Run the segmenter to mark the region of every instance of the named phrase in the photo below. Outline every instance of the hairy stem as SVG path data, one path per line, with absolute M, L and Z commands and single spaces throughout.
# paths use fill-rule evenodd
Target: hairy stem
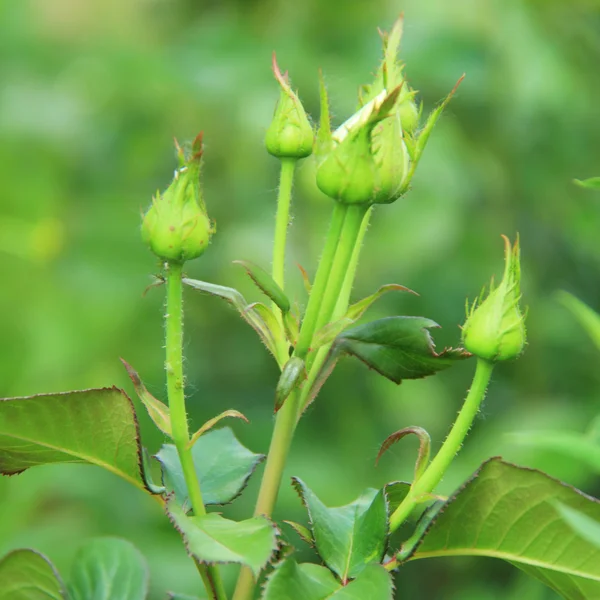
M 356 272 L 365 235 L 369 225 L 372 207 L 364 215 L 356 241 L 350 262 L 346 274 L 345 279 L 332 315 L 331 320 L 336 320 L 342 318 L 348 309 L 352 289 L 356 275 Z M 307 380 L 302 389 L 297 418 L 299 420 L 307 407 L 311 401 L 310 393 L 320 369 L 324 362 L 331 347 L 331 343 L 318 348 L 307 375 Z
M 295 167 L 297 162 L 297 158 L 281 158 L 280 180 L 278 196 L 272 264 L 272 277 L 283 291 L 285 287 L 285 257 L 287 233 L 289 225 L 292 190 Z M 277 346 L 278 362 L 282 368 L 288 356 L 288 346 L 284 334 L 276 342 Z M 282 332 L 285 331 L 282 312 L 273 302 L 273 310 Z
M 392 515 L 390 521 L 390 531 L 394 531 L 404 522 L 423 496 L 432 492 L 441 480 L 453 460 L 460 449 L 484 398 L 493 370 L 494 364 L 482 359 L 478 359 L 473 381 L 464 403 L 452 428 L 444 443 L 436 456 L 419 479 L 414 482 L 407 496 Z
M 304 359 L 308 353 L 316 327 L 324 297 L 328 284 L 331 272 L 343 229 L 348 207 L 336 202 L 334 207 L 325 245 L 314 280 L 305 314 L 303 319 L 298 341 L 296 346 L 295 355 Z
M 166 341 L 166 366 L 168 396 L 173 440 L 176 447 L 183 472 L 191 505 L 196 516 L 206 514 L 199 482 L 195 470 L 191 448 L 188 448 L 189 434 L 185 401 L 183 367 L 183 321 L 182 298 L 182 264 L 169 262 L 166 269 L 167 289 L 167 297 L 165 319 Z M 215 567 L 196 563 L 199 572 L 207 590 L 213 600 L 227 600 L 219 571 Z

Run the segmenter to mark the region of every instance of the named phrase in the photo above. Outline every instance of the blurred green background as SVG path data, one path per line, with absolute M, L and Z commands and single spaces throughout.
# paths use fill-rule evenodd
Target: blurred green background
M 556 454 L 515 444 L 506 433 L 534 429 L 584 430 L 600 407 L 598 356 L 590 341 L 552 294 L 564 288 L 599 309 L 600 197 L 572 185 L 571 179 L 600 175 L 600 5 L 594 0 L 406 0 L 286 1 L 102 0 L 0 0 L 0 395 L 13 396 L 117 384 L 134 395 L 119 356 L 133 364 L 156 396 L 165 398 L 161 316 L 163 288 L 141 295 L 159 266 L 139 239 L 140 211 L 171 178 L 175 164 L 172 139 L 189 140 L 201 129 L 205 132 L 204 190 L 218 231 L 206 256 L 188 266 L 190 276 L 239 288 L 248 298 L 259 298 L 241 269 L 230 263 L 241 257 L 269 266 L 279 164 L 263 150 L 263 139 L 278 93 L 269 65 L 274 49 L 312 115 L 318 117 L 317 69 L 323 67 L 338 125 L 355 109 L 357 87 L 371 78 L 381 54 L 377 28 L 387 29 L 402 10 L 407 18 L 402 51 L 410 84 L 420 91 L 427 110 L 447 94 L 463 71 L 468 75 L 432 137 L 409 196 L 376 212 L 366 242 L 353 296 L 362 298 L 383 283 L 400 282 L 421 295 L 388 295 L 369 312 L 372 317 L 395 314 L 426 315 L 444 326 L 435 333 L 439 346 L 457 343 L 465 305 L 502 266 L 502 234 L 522 236 L 524 302 L 529 306 L 529 346 L 520 361 L 498 368 L 480 419 L 441 488 L 448 493 L 492 454 L 545 471 L 600 496 L 599 474 Z M 375 470 L 374 461 L 380 442 L 392 431 L 412 424 L 426 427 L 439 445 L 470 382 L 474 365 L 469 361 L 435 377 L 396 386 L 353 361 L 342 362 L 299 427 L 286 476 L 299 475 L 329 504 L 350 502 L 365 488 L 411 477 L 417 443 L 408 439 L 394 447 Z M 111 475 L 89 466 L 42 467 L 0 482 L 0 553 L 25 545 L 45 552 L 66 575 L 79 542 L 93 535 L 119 535 L 133 541 L 148 559 L 152 572 L 152 599 L 163 599 L 167 590 L 196 593 L 200 582 L 177 537 L 155 503 Z M 243 411 L 252 424 L 232 424 L 241 440 L 255 451 L 266 451 L 271 430 L 276 365 L 248 327 L 224 302 L 189 292 L 187 296 L 187 366 L 190 412 L 195 425 L 229 407 Z M 417 562 L 401 569 L 396 582 L 402 597 L 442 600 L 550 599 L 557 597 L 509 566 L 486 558 Z M 312 162 L 306 160 L 299 170 L 287 265 L 292 293 L 302 305 L 305 301 L 297 262 L 313 274 L 332 206 L 314 187 Z M 300 502 L 286 482 L 276 517 L 306 521 Z M 238 517 L 250 514 L 258 478 L 225 514 Z M 154 452 L 162 441 L 140 409 L 143 442 Z M 236 569 L 225 569 L 231 583 Z

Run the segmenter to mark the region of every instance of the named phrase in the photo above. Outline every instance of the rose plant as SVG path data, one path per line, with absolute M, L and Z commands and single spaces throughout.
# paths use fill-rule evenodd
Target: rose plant
M 468 307 L 460 347 L 436 350 L 430 331 L 439 326 L 429 318 L 395 315 L 367 322 L 363 318 L 370 306 L 385 293 L 412 291 L 399 284 L 386 284 L 362 300 L 350 302 L 358 261 L 371 214 L 405 197 L 434 126 L 457 88 L 424 120 L 398 56 L 403 24 L 400 18 L 383 38 L 383 57 L 372 83 L 361 88 L 357 111 L 333 131 L 327 91 L 321 76 L 319 126 L 314 127 L 289 79 L 272 59 L 280 96 L 266 136 L 266 149 L 281 165 L 271 273 L 247 261 L 239 260 L 266 300 L 249 304 L 238 290 L 186 277 L 186 263 L 206 252 L 214 230 L 201 189 L 202 134 L 188 146 L 176 146 L 178 165 L 169 187 L 155 195 L 142 221 L 142 238 L 159 260 L 162 273 L 155 283 L 166 290 L 165 329 L 167 403 L 149 394 L 135 368 L 124 364 L 140 399 L 166 441 L 153 457 L 143 447 L 133 404 L 121 388 L 112 387 L 0 400 L 0 473 L 10 476 L 39 465 L 68 462 L 89 463 L 106 469 L 147 493 L 149 500 L 160 503 L 199 571 L 199 598 L 246 600 L 387 600 L 402 595 L 402 568 L 408 561 L 447 556 L 489 556 L 508 561 L 570 600 L 600 598 L 600 501 L 538 471 L 490 458 L 451 497 L 440 497 L 435 490 L 463 444 L 483 400 L 494 368 L 521 355 L 526 345 L 525 318 L 521 303 L 520 244 L 504 236 L 504 271 L 501 280 Z M 391 481 L 380 489 L 364 489 L 351 504 L 334 508 L 312 491 L 309 483 L 294 477 L 292 483 L 306 509 L 306 523 L 274 523 L 272 516 L 297 423 L 319 393 L 339 359 L 354 358 L 395 383 L 434 375 L 462 360 L 475 362 L 474 379 L 445 441 L 433 455 L 427 430 L 408 425 L 384 439 L 378 456 L 406 436 L 415 435 L 420 443 L 412 482 Z M 274 428 L 253 516 L 239 522 L 225 518 L 214 507 L 235 501 L 264 457 L 242 446 L 223 418 L 246 419 L 237 410 L 215 407 L 216 416 L 192 431 L 186 409 L 183 345 L 183 288 L 190 288 L 189 302 L 203 302 L 194 292 L 216 296 L 230 303 L 258 335 L 280 368 L 280 378 L 273 386 Z M 66 582 L 46 557 L 30 549 L 16 549 L 0 560 L 0 600 L 143 600 L 148 595 L 148 578 L 142 553 L 121 539 L 97 539 L 84 545 Z M 299 160 L 315 160 L 316 185 L 333 203 L 327 238 L 313 278 L 303 272 L 308 299 L 303 312 L 287 293 L 284 264 L 294 176 Z M 317 551 L 320 564 L 299 563 L 285 535 L 292 530 Z M 222 562 L 241 565 L 235 590 L 227 590 L 219 570 Z M 151 475 L 160 466 L 160 481 Z

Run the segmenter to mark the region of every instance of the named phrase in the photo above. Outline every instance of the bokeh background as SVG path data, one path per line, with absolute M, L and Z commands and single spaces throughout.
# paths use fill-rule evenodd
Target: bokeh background
M 286 1 L 102 0 L 1 0 L 0 13 L 0 395 L 15 396 L 117 384 L 134 396 L 119 356 L 133 364 L 155 395 L 165 398 L 161 314 L 164 289 L 142 293 L 159 267 L 139 238 L 140 211 L 171 178 L 175 163 L 172 139 L 188 140 L 203 129 L 206 142 L 204 185 L 209 212 L 219 226 L 207 255 L 187 267 L 190 276 L 239 288 L 248 298 L 259 298 L 234 259 L 245 258 L 269 267 L 279 163 L 263 150 L 263 139 L 278 93 L 269 67 L 273 49 L 314 117 L 318 117 L 317 68 L 324 69 L 337 124 L 354 111 L 357 87 L 370 79 L 380 57 L 378 27 L 386 29 L 402 10 L 407 18 L 402 51 L 411 85 L 420 91 L 427 110 L 447 94 L 463 71 L 468 75 L 432 137 L 411 192 L 405 199 L 376 212 L 365 245 L 354 293 L 356 299 L 389 282 L 403 283 L 421 294 L 385 296 L 370 312 L 371 317 L 400 314 L 429 316 L 444 327 L 435 333 L 439 346 L 458 343 L 465 303 L 502 267 L 502 234 L 522 236 L 524 302 L 529 306 L 529 347 L 519 362 L 501 366 L 469 440 L 441 487 L 449 493 L 487 457 L 500 454 L 513 462 L 539 468 L 600 496 L 599 474 L 558 454 L 517 443 L 510 432 L 554 429 L 583 432 L 600 409 L 598 354 L 554 293 L 567 289 L 597 309 L 600 305 L 600 196 L 573 186 L 572 179 L 600 175 L 600 8 L 596 0 L 394 0 Z M 374 468 L 379 443 L 392 431 L 411 424 L 426 427 L 437 445 L 442 441 L 468 387 L 474 366 L 470 361 L 432 378 L 396 386 L 348 359 L 340 365 L 299 427 L 286 475 L 300 475 L 329 505 L 351 502 L 365 487 L 410 477 L 417 444 L 405 439 Z M 152 600 L 165 598 L 167 590 L 196 593 L 200 582 L 178 539 L 154 502 L 109 474 L 90 466 L 37 467 L 18 477 L 0 479 L 0 553 L 25 545 L 45 552 L 66 576 L 80 541 L 94 535 L 119 535 L 133 541 L 148 559 L 152 572 Z M 273 422 L 272 409 L 277 367 L 253 333 L 224 302 L 188 292 L 186 344 L 190 413 L 195 425 L 229 407 L 243 411 L 252 424 L 232 424 L 241 440 L 255 451 L 266 451 Z M 402 569 L 396 582 L 403 597 L 451 600 L 550 599 L 557 596 L 509 566 L 487 558 L 417 562 Z M 302 306 L 305 298 L 296 262 L 313 274 L 332 206 L 315 188 L 310 159 L 299 168 L 287 266 L 291 292 Z M 305 522 L 305 514 L 290 485 L 284 484 L 276 517 Z M 259 477 L 226 513 L 237 518 L 250 514 Z M 143 442 L 154 452 L 163 442 L 140 409 Z M 225 577 L 233 584 L 236 568 L 227 568 Z

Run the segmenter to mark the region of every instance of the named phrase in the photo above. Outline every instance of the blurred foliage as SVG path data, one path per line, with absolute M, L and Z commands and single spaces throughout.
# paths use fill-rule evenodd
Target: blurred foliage
M 355 290 L 358 299 L 387 282 L 401 282 L 421 295 L 387 295 L 371 311 L 372 317 L 396 314 L 426 315 L 444 326 L 436 335 L 440 346 L 457 342 L 465 304 L 502 265 L 501 233 L 522 235 L 524 301 L 528 306 L 529 347 L 518 362 L 498 368 L 484 409 L 462 453 L 441 486 L 447 493 L 469 475 L 483 458 L 499 454 L 517 463 L 539 468 L 599 496 L 600 482 L 592 471 L 561 456 L 511 442 L 505 433 L 533 429 L 583 430 L 600 408 L 596 350 L 552 293 L 564 288 L 599 309 L 600 207 L 597 194 L 572 186 L 572 179 L 599 175 L 600 7 L 596 0 L 428 0 L 327 2 L 161 0 L 0 0 L 0 336 L 0 395 L 9 396 L 118 384 L 134 395 L 119 356 L 132 363 L 156 396 L 164 397 L 161 314 L 163 289 L 144 290 L 159 267 L 139 239 L 140 211 L 170 179 L 176 163 L 171 139 L 190 140 L 201 129 L 206 133 L 204 185 L 209 212 L 219 227 L 207 255 L 189 266 L 189 276 L 238 287 L 250 299 L 255 293 L 234 258 L 269 266 L 278 164 L 263 151 L 263 137 L 279 92 L 269 69 L 273 49 L 314 117 L 318 106 L 317 68 L 324 69 L 338 123 L 355 108 L 357 86 L 370 79 L 380 55 L 377 27 L 387 28 L 402 9 L 407 20 L 403 52 L 411 85 L 420 90 L 427 109 L 444 97 L 464 71 L 466 79 L 432 137 L 411 192 L 404 200 L 376 212 L 365 246 Z M 378 445 L 392 431 L 412 424 L 426 427 L 439 445 L 469 384 L 474 365 L 468 361 L 431 379 L 394 385 L 350 360 L 342 362 L 298 429 L 287 474 L 301 476 L 328 504 L 347 503 L 365 487 L 411 476 L 417 443 L 403 440 L 374 468 Z M 134 542 L 151 563 L 153 599 L 164 598 L 166 588 L 191 593 L 198 589 L 197 575 L 177 536 L 155 504 L 114 477 L 90 466 L 43 467 L 0 482 L 0 552 L 26 545 L 48 554 L 61 570 L 67 570 L 79 543 L 90 535 L 120 535 Z M 253 451 L 267 451 L 277 367 L 252 332 L 223 302 L 187 293 L 187 367 L 191 416 L 196 425 L 227 408 L 242 410 L 253 423 L 234 425 L 239 436 Z M 548 599 L 556 597 L 507 565 L 483 558 L 409 564 L 396 581 L 404 596 L 450 600 Z M 287 277 L 300 304 L 305 301 L 298 261 L 313 275 L 331 205 L 315 188 L 310 160 L 301 166 L 296 189 Z M 276 516 L 302 521 L 304 513 L 292 488 L 285 484 Z M 259 478 L 225 514 L 249 515 Z M 162 442 L 140 409 L 143 440 L 154 452 Z M 231 583 L 236 569 L 224 570 Z

